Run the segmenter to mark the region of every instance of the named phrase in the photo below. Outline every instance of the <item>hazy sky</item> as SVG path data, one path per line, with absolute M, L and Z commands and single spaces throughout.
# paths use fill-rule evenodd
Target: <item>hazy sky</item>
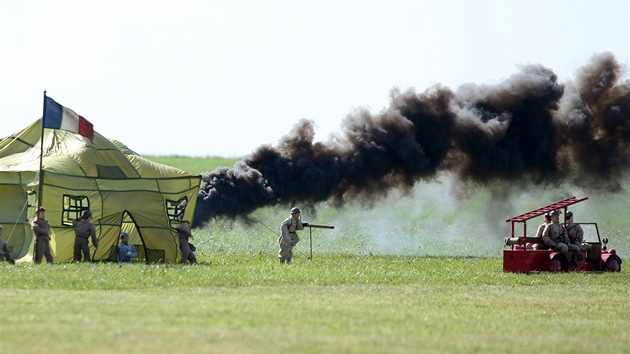
M 243 156 L 263 144 L 276 144 L 301 117 L 314 120 L 320 141 L 339 129 L 342 119 L 361 105 L 376 113 L 389 104 L 390 89 L 414 87 L 418 92 L 439 83 L 454 89 L 465 83 L 496 83 L 518 71 L 519 65 L 540 63 L 554 70 L 562 81 L 570 80 L 595 52 L 611 51 L 621 63 L 628 65 L 630 52 L 630 2 L 626 0 L 426 1 L 327 1 L 256 1 L 54 0 L 4 0 L 0 1 L 0 138 L 17 131 L 41 117 L 44 89 L 55 100 L 93 122 L 95 130 L 109 138 L 119 140 L 140 154 Z

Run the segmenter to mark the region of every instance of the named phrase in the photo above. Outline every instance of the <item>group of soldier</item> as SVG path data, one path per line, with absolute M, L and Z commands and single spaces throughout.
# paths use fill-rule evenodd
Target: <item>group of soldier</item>
M 91 262 L 89 243 L 89 239 L 91 238 L 94 249 L 98 249 L 99 244 L 95 227 L 91 222 L 92 218 L 92 214 L 90 210 L 85 210 L 82 214 L 80 218 L 73 220 L 72 224 L 75 231 L 74 251 L 73 258 L 75 262 Z M 35 237 L 34 262 L 41 263 L 44 257 L 47 263 L 55 263 L 50 248 L 50 240 L 51 228 L 45 216 L 46 210 L 44 207 L 39 207 L 36 214 L 36 217 L 31 224 Z M 191 224 L 187 221 L 183 220 L 176 227 L 178 235 L 182 257 L 180 263 L 189 263 L 194 264 L 197 262 L 194 252 L 194 246 L 188 242 L 192 235 L 189 229 Z M 116 251 L 116 261 L 119 263 L 131 263 L 132 258 L 137 258 L 138 254 L 133 244 L 129 244 L 129 235 L 125 232 L 121 232 L 120 241 Z M 0 224 L 0 245 L 3 257 L 11 264 L 15 264 L 15 260 L 11 258 L 8 245 L 2 238 L 3 227 Z
M 73 227 L 75 231 L 74 256 L 74 262 L 91 262 L 89 243 L 90 237 L 96 251 L 99 245 L 95 226 L 91 223 L 92 217 L 91 211 L 85 210 L 79 219 L 73 220 Z M 293 207 L 288 218 L 281 223 L 281 236 L 277 239 L 280 249 L 278 255 L 280 262 L 284 264 L 290 264 L 293 258 L 293 249 L 299 241 L 297 230 L 303 230 L 307 223 L 302 223 L 300 208 Z M 36 218 L 30 223 L 35 235 L 35 248 L 34 263 L 41 263 L 44 257 L 48 263 L 55 263 L 50 249 L 50 225 L 45 217 L 46 208 L 38 207 Z M 194 245 L 189 242 L 192 237 L 189 221 L 183 220 L 175 227 L 178 233 L 180 248 L 182 255 L 180 263 L 197 264 Z M 130 263 L 138 254 L 133 244 L 128 244 L 129 236 L 126 232 L 122 232 L 120 237 L 121 241 L 117 248 L 116 261 L 120 263 Z M 15 261 L 11 258 L 7 243 L 2 240 L 2 226 L 0 226 L 0 245 L 5 259 L 15 265 Z
M 559 222 L 561 212 L 557 210 L 544 214 L 544 222 L 538 228 L 536 238 L 542 238 L 543 243 L 536 243 L 531 246 L 535 249 L 550 249 L 559 251 L 566 256 L 570 250 L 572 254 L 569 266 L 577 266 L 577 261 L 581 255 L 581 251 L 585 251 L 587 256 L 587 262 L 593 262 L 591 255 L 591 245 L 585 242 L 583 228 L 578 224 L 574 222 L 572 211 L 568 211 L 566 215 L 566 227 Z
M 566 227 L 559 222 L 560 210 L 555 210 L 545 214 L 543 223 L 538 228 L 536 237 L 542 239 L 542 243 L 535 243 L 527 246 L 536 249 L 550 249 L 559 251 L 566 256 L 570 250 L 572 254 L 569 266 L 576 266 L 582 250 L 586 252 L 588 262 L 592 262 L 591 253 L 591 247 L 584 239 L 584 232 L 581 226 L 573 221 L 573 211 L 566 212 Z M 302 222 L 300 209 L 293 206 L 289 216 L 281 224 L 281 234 L 278 240 L 279 248 L 278 257 L 281 263 L 291 264 L 293 256 L 293 249 L 299 241 L 297 231 L 302 229 L 309 224 Z M 87 209 L 79 219 L 73 220 L 73 226 L 75 230 L 74 262 L 91 262 L 88 240 L 91 237 L 94 248 L 98 249 L 98 240 L 95 227 L 91 222 L 93 214 Z M 53 259 L 50 249 L 50 226 L 45 217 L 45 208 L 40 207 L 37 212 L 37 216 L 31 225 L 35 235 L 35 263 L 40 263 L 44 257 L 48 263 L 53 263 Z M 180 263 L 197 264 L 194 245 L 189 242 L 192 236 L 190 230 L 190 223 L 184 219 L 176 227 L 178 234 L 182 256 Z M 117 262 L 128 263 L 138 255 L 133 245 L 128 243 L 129 235 L 125 232 L 121 232 L 121 241 L 117 249 Z M 4 258 L 11 263 L 16 263 L 10 256 L 7 243 L 2 240 L 2 226 L 0 226 L 0 245 Z

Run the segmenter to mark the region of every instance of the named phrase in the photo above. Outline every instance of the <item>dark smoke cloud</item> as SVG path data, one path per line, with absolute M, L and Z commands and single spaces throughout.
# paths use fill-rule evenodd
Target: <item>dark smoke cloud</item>
M 312 206 L 323 200 L 340 207 L 349 201 L 360 201 L 368 206 L 385 196 L 393 189 L 409 193 L 416 183 L 433 181 L 442 173 L 452 174 L 462 185 L 491 186 L 496 194 L 497 186 L 519 185 L 536 185 L 551 186 L 568 181 L 585 190 L 620 191 L 630 168 L 630 81 L 620 81 L 624 69 L 609 52 L 592 57 L 590 62 L 578 71 L 575 81 L 560 84 L 554 71 L 540 65 L 525 66 L 504 82 L 494 85 L 467 84 L 454 91 L 439 85 L 418 93 L 412 89 L 406 91 L 392 90 L 390 106 L 376 115 L 360 108 L 343 120 L 340 132 L 333 135 L 325 142 L 314 142 L 315 134 L 312 121 L 302 119 L 276 146 L 262 145 L 232 168 L 222 168 L 203 174 L 195 220 L 197 225 L 217 216 L 234 217 L 247 215 L 260 207 L 279 204 L 288 206 L 299 200 L 300 205 Z

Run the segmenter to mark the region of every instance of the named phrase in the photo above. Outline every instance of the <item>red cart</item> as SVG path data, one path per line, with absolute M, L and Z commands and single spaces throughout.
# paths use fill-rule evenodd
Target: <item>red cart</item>
M 560 210 L 565 218 L 564 222 L 566 227 L 566 215 L 568 206 L 587 200 L 588 197 L 581 198 L 571 197 L 508 219 L 505 222 L 511 222 L 512 236 L 506 239 L 505 246 L 510 248 L 503 250 L 503 270 L 508 272 L 573 271 L 595 272 L 602 271 L 621 271 L 622 261 L 614 249 L 607 250 L 608 238 L 601 239 L 597 223 L 590 222 L 584 223 L 578 223 L 584 228 L 585 238 L 592 248 L 591 259 L 587 261 L 585 251 L 580 252 L 582 257 L 578 257 L 578 265 L 570 268 L 568 258 L 560 252 L 552 250 L 540 250 L 531 248 L 530 245 L 543 243 L 542 238 L 527 237 L 527 221 L 555 210 Z M 522 224 L 522 234 L 517 234 L 517 224 Z

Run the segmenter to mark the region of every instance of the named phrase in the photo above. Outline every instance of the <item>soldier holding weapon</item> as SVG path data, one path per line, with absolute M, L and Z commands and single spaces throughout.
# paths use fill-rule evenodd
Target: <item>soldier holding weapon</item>
M 334 226 L 312 224 L 302 221 L 301 216 L 301 212 L 299 208 L 295 207 L 291 209 L 291 215 L 281 223 L 281 236 L 277 239 L 280 246 L 280 250 L 278 256 L 281 263 L 291 263 L 293 255 L 293 248 L 300 240 L 297 234 L 296 230 L 302 230 L 307 226 L 311 232 L 309 232 L 310 248 L 310 259 L 312 259 L 312 228 L 334 229 Z
M 296 231 L 305 229 L 301 219 L 301 212 L 299 208 L 293 206 L 290 216 L 281 223 L 281 235 L 278 239 L 278 241 L 280 248 L 278 255 L 280 262 L 290 264 L 293 256 L 293 247 L 300 241 Z

